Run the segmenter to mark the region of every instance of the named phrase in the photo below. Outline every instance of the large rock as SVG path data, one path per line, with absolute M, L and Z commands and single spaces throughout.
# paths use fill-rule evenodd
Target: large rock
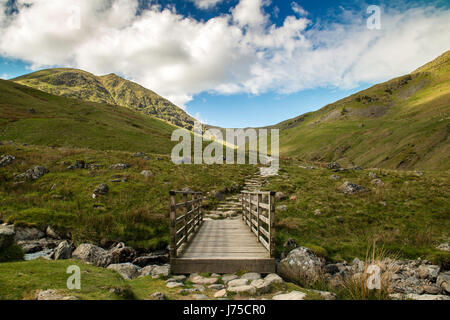
M 435 281 L 438 275 L 439 275 L 440 267 L 436 265 L 421 265 L 418 269 L 418 275 L 420 279 L 425 279 L 433 281 Z
M 154 175 L 152 171 L 148 170 L 143 170 L 140 174 L 147 178 L 153 177 Z
M 0 167 L 4 167 L 11 164 L 16 158 L 14 156 L 10 155 L 2 155 L 0 159 Z
M 251 286 L 255 287 L 256 290 L 258 294 L 264 294 L 270 292 L 272 287 L 272 283 L 263 279 L 259 279 L 251 282 Z
M 285 294 L 280 294 L 273 297 L 273 300 L 304 300 L 304 299 L 306 296 L 306 294 L 298 291 L 292 291 L 292 292 Z
M 286 199 L 286 195 L 282 192 L 276 192 L 275 196 L 275 200 L 278 201 L 280 201 Z
M 234 293 L 239 294 L 252 295 L 256 294 L 256 289 L 254 286 L 248 285 L 241 285 L 243 286 L 238 286 L 228 287 L 226 291 Z
M 93 194 L 96 195 L 106 195 L 109 191 L 109 186 L 106 184 L 99 184 L 94 190 Z
M 0 226 L 0 249 L 2 249 L 8 247 L 14 243 L 14 239 L 15 233 L 14 228 L 7 226 Z
M 15 179 L 18 180 L 36 180 L 40 178 L 46 174 L 50 171 L 46 168 L 42 166 L 37 166 L 35 167 L 30 169 L 26 171 L 26 172 L 16 176 Z
M 153 278 L 165 277 L 169 277 L 168 276 L 170 272 L 170 265 L 164 265 L 160 266 L 153 266 L 153 268 L 151 272 Z
M 450 244 L 448 243 L 443 243 L 438 246 L 436 248 L 439 250 L 450 252 Z
M 55 260 L 70 259 L 72 256 L 72 248 L 70 244 L 66 241 L 64 241 L 60 243 L 56 249 L 54 254 L 54 258 Z
M 261 279 L 261 274 L 252 272 L 248 273 L 246 273 L 241 276 L 241 279 L 246 279 L 250 281 L 255 280 Z
M 90 244 L 80 244 L 72 254 L 73 257 L 81 260 L 85 262 L 90 263 L 96 266 L 102 267 L 106 267 L 111 264 L 112 258 L 111 254 L 107 251 L 97 246 Z
M 365 190 L 365 188 L 364 187 L 348 181 L 346 181 L 339 187 L 339 191 L 345 194 L 353 194 L 361 192 Z
M 36 300 L 77 300 L 79 299 L 73 296 L 68 296 L 63 293 L 58 291 L 59 290 L 55 290 L 49 289 L 51 290 L 42 290 L 38 291 L 35 297 Z
M 203 277 L 199 275 L 195 275 L 191 277 L 190 280 L 193 284 L 208 285 L 215 284 L 218 282 L 218 278 L 216 277 L 207 278 L 209 277 Z
M 14 239 L 17 243 L 18 241 L 31 240 L 37 240 L 41 239 L 45 237 L 45 233 L 38 229 L 37 228 L 15 227 L 15 237 Z
M 226 284 L 231 281 L 239 278 L 238 277 L 238 276 L 234 274 L 226 274 L 222 276 L 222 280 L 224 284 Z
M 263 279 L 267 282 L 271 284 L 283 284 L 284 282 L 282 278 L 277 274 L 269 274 Z
M 449 272 L 441 273 L 437 278 L 436 284 L 442 288 L 446 293 L 450 293 L 450 270 Z
M 406 299 L 417 300 L 450 300 L 450 296 L 443 295 L 439 295 L 423 294 L 422 295 L 416 294 L 407 294 L 406 297 Z
M 110 253 L 112 258 L 111 263 L 117 264 L 131 262 L 135 259 L 137 254 L 135 250 L 133 248 L 125 246 L 125 244 L 124 243 L 120 243 L 110 250 Z
M 227 285 L 230 289 L 230 287 L 235 287 L 248 285 L 249 282 L 248 279 L 236 279 L 228 282 Z
M 131 280 L 137 278 L 140 274 L 140 268 L 130 263 L 125 263 L 121 264 L 112 264 L 107 267 L 107 269 L 109 269 L 117 271 L 124 279 Z
M 121 163 L 117 164 L 111 165 L 109 169 L 114 170 L 123 170 L 127 169 L 131 167 L 131 165 L 126 163 Z
M 332 170 L 337 170 L 341 169 L 341 167 L 339 163 L 335 162 L 332 162 L 327 164 L 327 169 Z
M 291 251 L 288 256 L 281 261 L 278 266 L 278 274 L 284 278 L 299 284 L 306 284 L 316 280 L 321 272 L 324 265 L 324 260 L 316 256 L 309 248 L 304 247 L 300 247 Z

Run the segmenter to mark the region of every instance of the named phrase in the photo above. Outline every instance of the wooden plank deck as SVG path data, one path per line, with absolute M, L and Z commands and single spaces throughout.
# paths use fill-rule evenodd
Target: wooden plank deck
M 181 248 L 177 258 L 171 259 L 172 272 L 176 274 L 184 274 L 198 272 L 230 273 L 242 270 L 251 272 L 268 273 L 275 272 L 275 260 L 270 257 L 270 253 L 266 250 L 262 244 L 258 242 L 256 236 L 251 232 L 246 224 L 240 219 L 210 220 L 205 220 L 199 230 L 184 248 Z

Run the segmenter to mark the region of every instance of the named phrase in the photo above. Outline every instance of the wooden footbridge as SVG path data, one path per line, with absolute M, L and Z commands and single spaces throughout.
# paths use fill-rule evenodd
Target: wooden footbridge
M 202 205 L 203 194 L 194 192 L 170 191 L 170 259 L 172 272 L 176 274 L 185 274 L 197 272 L 224 273 L 231 273 L 243 270 L 250 272 L 269 273 L 275 272 L 274 245 L 274 192 L 241 192 L 242 217 L 232 219 L 210 220 L 205 220 Z

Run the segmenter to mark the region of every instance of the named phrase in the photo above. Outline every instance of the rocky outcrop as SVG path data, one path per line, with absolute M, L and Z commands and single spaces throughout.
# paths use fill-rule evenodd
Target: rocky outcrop
M 66 241 L 62 241 L 57 247 L 55 250 L 54 255 L 54 259 L 57 260 L 70 259 L 72 256 L 72 246 Z
M 339 191 L 345 194 L 349 195 L 354 194 L 365 191 L 365 189 L 364 187 L 348 181 L 346 181 L 339 187 Z
M 40 230 L 36 228 L 30 227 L 32 228 L 18 227 L 14 227 L 15 231 L 15 235 L 14 239 L 17 243 L 18 241 L 31 240 L 39 240 L 45 237 L 45 233 Z
M 20 174 L 16 176 L 15 177 L 16 180 L 27 180 L 32 181 L 37 180 L 46 174 L 50 171 L 46 168 L 42 166 L 37 166 L 28 170 L 24 173 Z
M 13 163 L 16 158 L 14 156 L 10 155 L 2 155 L 0 158 L 0 167 L 4 167 L 9 165 Z
M 303 284 L 312 282 L 316 280 L 321 273 L 325 263 L 323 259 L 317 256 L 309 249 L 305 247 L 300 247 L 293 250 L 279 263 L 278 268 L 278 272 L 283 278 L 294 282 L 299 284 Z
M 96 266 L 102 267 L 106 267 L 111 264 L 112 258 L 111 254 L 107 251 L 97 246 L 90 244 L 80 244 L 72 254 L 73 258 L 79 259 L 87 263 L 90 263 Z
M 122 263 L 133 262 L 137 255 L 136 251 L 133 248 L 125 246 L 125 244 L 121 242 L 114 247 L 110 250 L 111 258 L 111 263 L 118 264 Z
M 2 249 L 8 247 L 14 243 L 14 239 L 15 233 L 14 228 L 9 226 L 0 226 L 0 249 Z
M 107 269 L 109 269 L 117 271 L 124 279 L 131 280 L 137 278 L 140 274 L 140 268 L 130 263 L 125 263 L 121 264 L 112 264 L 107 267 Z
M 109 169 L 112 170 L 123 170 L 127 169 L 131 167 L 131 165 L 127 163 L 118 163 L 120 164 L 115 164 L 110 166 Z

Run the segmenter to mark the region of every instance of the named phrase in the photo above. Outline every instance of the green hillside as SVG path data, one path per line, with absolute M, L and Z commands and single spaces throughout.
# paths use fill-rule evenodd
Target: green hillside
M 181 109 L 169 101 L 156 94 L 156 93 L 137 84 L 122 78 L 114 74 L 102 76 L 96 76 L 88 72 L 80 70 L 60 68 L 44 70 L 19 77 L 12 80 L 18 83 L 56 95 L 93 102 L 104 103 L 126 107 L 163 120 L 177 126 L 186 128 L 189 130 L 193 129 L 194 119 Z
M 88 102 L 56 96 L 9 81 L 0 80 L 0 140 L 13 140 L 17 142 L 39 145 L 90 148 L 98 150 L 113 150 L 140 151 L 164 154 L 169 154 L 174 144 L 171 140 L 171 134 L 175 127 L 160 120 L 137 113 L 128 109 L 112 105 Z M 100 93 L 95 96 L 100 97 Z
M 450 147 L 448 136 L 450 129 L 450 50 L 440 57 L 412 73 L 372 87 L 313 112 L 283 122 L 272 127 L 281 129 L 280 151 L 282 155 L 322 162 L 339 161 L 346 165 L 358 165 L 366 167 L 377 167 L 395 169 L 414 169 L 445 170 L 450 168 Z

